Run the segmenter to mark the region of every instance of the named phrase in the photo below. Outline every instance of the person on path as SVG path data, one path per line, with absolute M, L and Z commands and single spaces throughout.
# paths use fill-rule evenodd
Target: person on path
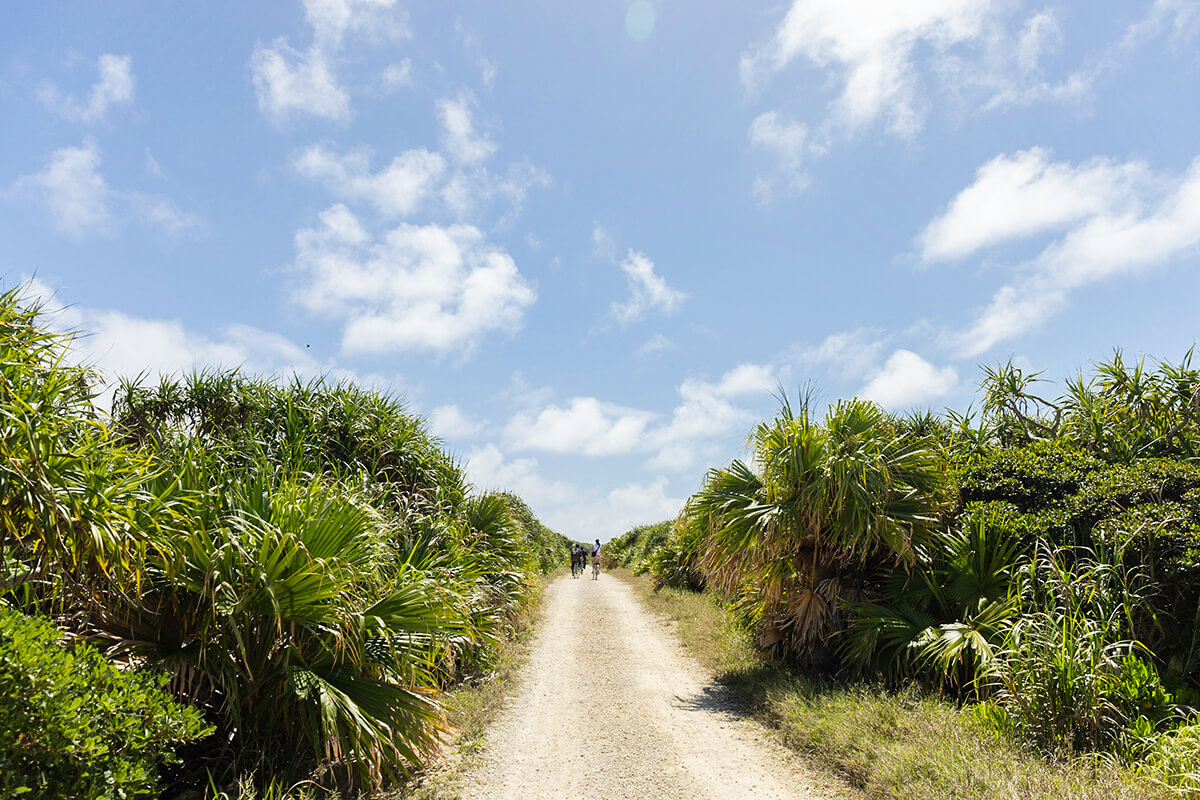
M 601 554 L 601 547 L 600 540 L 596 539 L 592 549 L 593 549 L 593 579 L 597 579 L 599 573 Z

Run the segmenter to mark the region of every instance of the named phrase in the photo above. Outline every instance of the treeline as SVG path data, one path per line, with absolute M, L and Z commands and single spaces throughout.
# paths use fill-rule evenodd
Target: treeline
M 225 371 L 121 384 L 108 417 L 93 405 L 97 376 L 69 359 L 70 337 L 56 332 L 11 289 L 0 300 L 0 796 L 116 798 L 219 791 L 237 783 L 272 795 L 300 780 L 349 792 L 376 787 L 410 773 L 444 733 L 441 691 L 465 675 L 482 670 L 534 600 L 534 577 L 566 562 L 569 542 L 542 525 L 519 497 L 473 492 L 458 465 L 398 399 L 343 383 L 270 381 Z
M 782 401 L 779 413 L 751 433 L 751 459 L 712 469 L 677 520 L 634 529 L 610 543 L 608 553 L 618 562 L 653 575 L 656 586 L 710 591 L 724 601 L 754 633 L 764 656 L 838 681 L 877 680 L 893 687 L 916 684 L 966 703 L 994 733 L 1058 758 L 1097 754 L 1122 761 L 1182 790 L 1200 791 L 1200 466 L 1200 375 L 1189 352 L 1182 362 L 1125 361 L 1120 354 L 1067 382 L 1063 397 L 1039 394 L 1040 377 L 1008 364 L 986 370 L 979 412 L 894 416 L 863 400 L 838 401 L 820 416 L 811 397 Z

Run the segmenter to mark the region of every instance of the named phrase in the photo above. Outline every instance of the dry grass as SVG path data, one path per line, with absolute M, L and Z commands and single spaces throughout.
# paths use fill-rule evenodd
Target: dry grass
M 750 639 L 710 597 L 683 592 L 654 592 L 648 579 L 617 573 L 632 584 L 646 606 L 671 622 L 687 650 L 740 698 L 750 714 L 775 729 L 786 744 L 806 755 L 817 765 L 840 776 L 865 797 L 875 800 L 1022 800 L 1070 798 L 1074 800 L 1158 800 L 1172 795 L 1111 762 L 1078 760 L 1068 763 L 1051 763 L 989 733 L 969 711 L 943 699 L 920 695 L 914 691 L 892 692 L 878 687 L 821 681 L 764 664 L 756 656 Z

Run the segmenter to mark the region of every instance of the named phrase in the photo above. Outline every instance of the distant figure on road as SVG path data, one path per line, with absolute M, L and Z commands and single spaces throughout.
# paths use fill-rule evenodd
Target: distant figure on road
M 594 580 L 598 578 L 600 568 L 601 550 L 600 540 L 596 539 L 592 549 L 593 549 L 592 558 L 593 556 L 593 578 Z
M 586 551 L 582 545 L 575 543 L 571 549 L 571 568 L 573 578 L 582 575 L 586 568 Z

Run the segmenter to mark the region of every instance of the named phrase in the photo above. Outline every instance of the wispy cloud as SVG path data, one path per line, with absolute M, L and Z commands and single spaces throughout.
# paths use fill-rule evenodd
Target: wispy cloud
M 654 263 L 644 254 L 630 249 L 620 266 L 626 278 L 629 296 L 625 301 L 613 303 L 609 314 L 619 323 L 625 325 L 643 319 L 653 312 L 670 315 L 678 312 L 687 298 L 686 294 L 669 286 L 661 275 L 656 273 Z
M 132 69 L 132 58 L 127 55 L 102 54 L 98 60 L 99 79 L 91 88 L 86 100 L 64 93 L 53 83 L 44 84 L 38 92 L 39 100 L 53 112 L 69 120 L 87 123 L 96 122 L 105 118 L 110 108 L 114 106 L 131 104 L 134 98 L 135 82 Z
M 115 235 L 123 224 L 131 223 L 175 233 L 196 229 L 202 223 L 197 216 L 180 210 L 168 199 L 159 195 L 111 188 L 100 171 L 101 153 L 95 140 L 85 139 L 81 146 L 61 148 L 51 154 L 45 167 L 39 172 L 16 179 L 10 190 L 11 196 L 31 199 L 45 208 L 59 231 L 74 238 Z
M 1037 148 L 995 158 L 980 168 L 972 185 L 963 190 L 917 239 L 924 261 L 964 259 L 983 249 L 1051 233 L 1060 234 L 1039 255 L 1015 268 L 1014 280 L 999 289 L 966 329 L 949 337 L 948 342 L 961 356 L 975 356 L 1004 340 L 1029 331 L 1066 305 L 1072 292 L 1080 287 L 1161 266 L 1195 250 L 1200 243 L 1200 157 L 1181 175 L 1155 174 L 1145 162 L 1096 159 L 1077 165 L 1050 161 L 1050 152 Z

